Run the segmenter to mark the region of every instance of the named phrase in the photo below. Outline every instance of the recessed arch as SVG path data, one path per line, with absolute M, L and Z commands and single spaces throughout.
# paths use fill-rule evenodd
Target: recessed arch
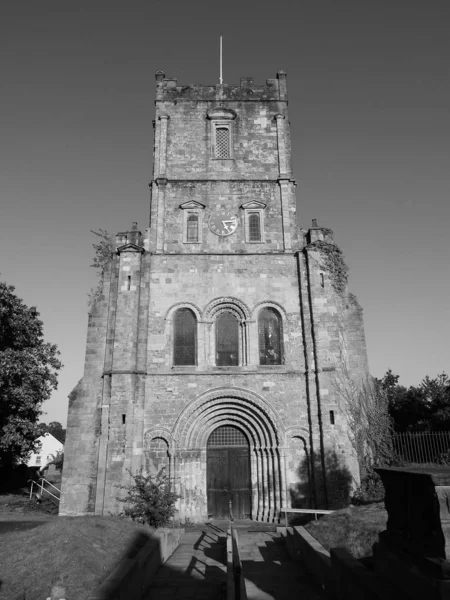
M 250 311 L 247 305 L 239 299 L 232 297 L 219 297 L 208 303 L 204 310 L 204 318 L 208 321 L 212 321 L 218 313 L 228 310 L 236 314 L 240 320 L 247 320 L 250 316 Z
M 144 448 L 147 449 L 149 448 L 149 445 L 152 439 L 156 438 L 160 438 L 164 439 L 167 443 L 169 448 L 172 448 L 173 444 L 173 438 L 171 433 L 168 429 L 161 427 L 153 427 L 145 431 L 144 436 Z
M 167 311 L 165 317 L 164 317 L 166 321 L 172 321 L 174 314 L 178 309 L 183 308 L 187 308 L 191 310 L 195 315 L 198 321 L 200 321 L 202 317 L 201 311 L 199 307 L 193 303 L 187 302 L 180 302 L 171 306 Z
M 264 308 L 273 308 L 279 312 L 281 316 L 284 325 L 286 324 L 287 318 L 287 314 L 283 306 L 279 303 L 275 301 L 270 300 L 266 300 L 258 303 L 252 308 L 251 313 L 251 319 L 254 320 L 257 318 L 259 312 Z
M 260 448 L 277 447 L 284 444 L 285 436 L 284 427 L 276 412 L 267 401 L 260 396 L 253 392 L 239 388 L 226 387 L 208 391 L 189 403 L 180 414 L 173 429 L 173 436 L 179 448 L 205 448 L 208 431 L 219 423 L 229 418 L 241 423 L 254 441 L 255 446 Z

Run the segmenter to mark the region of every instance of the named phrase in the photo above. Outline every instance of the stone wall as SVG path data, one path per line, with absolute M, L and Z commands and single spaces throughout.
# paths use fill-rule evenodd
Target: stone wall
M 355 380 L 364 377 L 368 370 L 361 310 L 345 284 L 338 289 L 320 251 L 320 243 L 334 244 L 331 231 L 315 226 L 307 232 L 298 229 L 287 110 L 286 74 L 282 72 L 261 87 L 245 77 L 239 86 L 182 86 L 158 72 L 153 177 L 151 185 L 150 227 L 142 237 L 136 226 L 117 235 L 117 250 L 104 276 L 103 291 L 89 318 L 85 375 L 71 398 L 61 509 L 62 514 L 117 512 L 117 485 L 129 483 L 131 473 L 143 466 L 151 471 L 164 463 L 182 499 L 179 504 L 180 518 L 201 519 L 208 517 L 206 498 L 206 442 L 213 428 L 228 423 L 242 428 L 251 446 L 252 516 L 261 520 L 277 519 L 281 506 L 335 506 L 345 504 L 352 478 L 358 481 L 358 471 L 347 433 L 345 406 L 336 389 L 335 378 L 342 366 L 343 354 Z M 189 307 L 197 318 L 197 365 L 182 368 L 173 364 L 173 320 L 177 308 Z M 267 366 L 259 364 L 258 314 L 263 307 L 275 308 L 282 320 L 283 364 Z M 217 367 L 215 347 L 215 320 L 220 310 L 231 310 L 239 319 L 239 367 Z M 237 228 L 230 236 L 215 235 L 208 223 L 218 209 L 237 216 Z M 230 158 L 215 158 L 215 122 L 230 124 Z M 260 242 L 250 243 L 246 232 L 246 210 L 261 210 L 263 233 Z M 198 211 L 200 227 L 199 243 L 186 243 L 186 210 Z

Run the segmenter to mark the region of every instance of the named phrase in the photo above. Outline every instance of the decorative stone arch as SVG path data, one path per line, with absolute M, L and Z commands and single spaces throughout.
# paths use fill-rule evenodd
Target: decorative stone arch
M 278 520 L 285 493 L 284 459 L 285 429 L 277 413 L 266 400 L 254 392 L 240 388 L 224 387 L 205 392 L 188 404 L 180 414 L 174 426 L 172 433 L 177 454 L 183 462 L 180 474 L 189 470 L 189 457 L 198 464 L 198 460 L 204 465 L 203 472 L 206 472 L 206 451 L 208 438 L 215 429 L 223 425 L 234 425 L 243 431 L 249 441 L 251 462 L 252 502 L 252 516 L 258 520 Z M 204 496 L 196 502 L 206 506 L 206 478 L 204 482 L 205 489 Z M 184 496 L 191 498 L 191 493 L 184 489 Z
M 239 331 L 239 355 L 238 366 L 244 366 L 249 364 L 250 353 L 248 327 L 249 327 L 250 311 L 247 305 L 239 299 L 232 297 L 221 297 L 213 300 L 207 305 L 203 313 L 206 326 L 206 362 L 212 365 L 216 365 L 217 361 L 215 328 L 217 316 L 225 312 L 230 312 L 235 316 L 240 326 Z
M 240 300 L 234 297 L 219 297 L 208 303 L 203 312 L 205 320 L 210 321 L 214 319 L 217 315 L 226 310 L 233 312 L 238 316 L 240 320 L 244 321 L 250 319 L 250 311 L 247 305 Z

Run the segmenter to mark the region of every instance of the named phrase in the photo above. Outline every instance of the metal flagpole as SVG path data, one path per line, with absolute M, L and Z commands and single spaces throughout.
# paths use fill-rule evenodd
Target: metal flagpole
M 222 35 L 220 35 L 220 73 L 219 82 L 221 86 L 223 84 L 222 69 Z

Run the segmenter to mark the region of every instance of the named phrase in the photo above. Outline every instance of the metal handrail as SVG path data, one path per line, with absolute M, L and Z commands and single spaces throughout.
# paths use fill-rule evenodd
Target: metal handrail
M 228 593 L 229 600 L 246 600 L 245 583 L 242 571 L 242 563 L 240 557 L 237 530 L 234 523 L 234 518 L 232 508 L 232 502 L 229 500 L 229 519 L 230 523 L 229 530 L 229 542 L 227 543 L 231 557 L 229 564 L 231 584 Z
M 285 508 L 281 508 L 280 511 L 281 513 L 285 512 L 285 525 L 287 529 L 288 523 L 287 513 L 314 514 L 316 521 L 318 513 L 324 515 L 333 513 L 336 510 L 314 509 L 299 509 Z
M 49 485 L 59 492 L 60 494 L 60 489 L 55 486 L 47 480 L 41 476 L 40 481 L 33 481 L 31 482 L 30 493 L 30 500 L 31 500 L 33 493 L 33 485 L 35 485 L 39 488 L 41 489 L 41 495 L 42 495 L 44 491 L 51 496 L 60 503 L 60 497 L 57 496 L 44 487 L 44 483 Z

